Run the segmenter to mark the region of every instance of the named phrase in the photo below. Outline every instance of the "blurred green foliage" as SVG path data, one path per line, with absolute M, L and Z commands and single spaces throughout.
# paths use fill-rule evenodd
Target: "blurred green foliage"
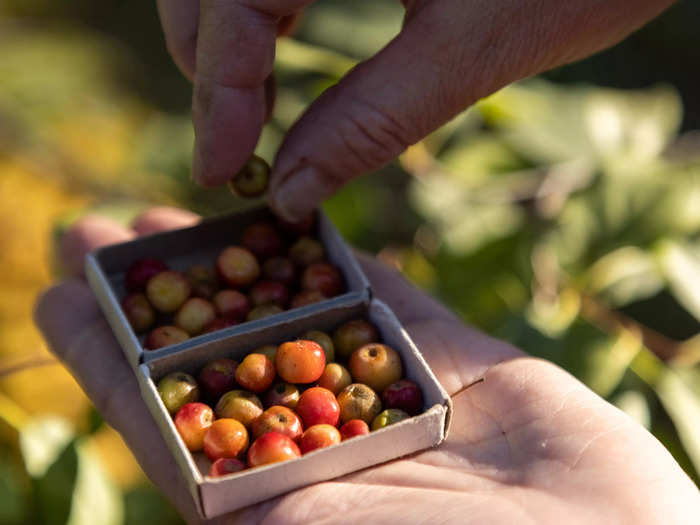
M 700 469 L 700 133 L 699 77 L 700 47 L 696 24 L 700 5 L 686 0 L 614 50 L 508 88 L 484 100 L 406 152 L 395 164 L 351 183 L 324 206 L 348 240 L 398 268 L 417 285 L 437 295 L 468 322 L 562 366 L 655 433 L 697 484 Z M 178 204 L 209 215 L 241 205 L 225 192 L 198 188 L 188 180 L 193 136 L 188 111 L 190 88 L 171 63 L 164 47 L 153 2 L 75 0 L 71 2 L 0 0 L 0 153 L 0 183 L 11 189 L 16 179 L 32 185 L 35 200 L 42 184 L 56 184 L 74 198 L 56 210 L 89 201 L 91 208 L 124 221 L 150 203 Z M 51 523 L 177 523 L 179 518 L 152 487 L 140 483 L 118 487 L 93 444 L 104 425 L 92 410 L 75 420 L 25 410 L 13 396 L 12 385 L 0 389 L 0 524 Z M 309 103 L 358 61 L 374 53 L 401 28 L 401 6 L 392 0 L 347 2 L 327 0 L 310 8 L 294 40 L 279 41 L 276 69 L 279 86 L 275 115 L 260 137 L 259 153 L 271 159 L 286 131 Z M 55 221 L 55 232 L 85 209 L 81 207 Z M 5 328 L 3 345 L 17 344 Z M 59 199 L 55 191 L 42 202 Z M 13 198 L 32 198 L 13 191 Z

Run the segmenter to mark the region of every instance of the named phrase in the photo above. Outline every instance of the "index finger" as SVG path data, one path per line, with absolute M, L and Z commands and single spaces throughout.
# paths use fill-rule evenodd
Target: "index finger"
M 264 82 L 272 72 L 278 24 L 284 17 L 294 14 L 312 1 L 306 0 L 202 0 L 200 4 L 200 11 L 193 106 L 193 118 L 196 139 L 193 166 L 193 178 L 203 185 L 220 185 L 229 180 L 250 157 L 258 140 L 265 118 L 266 108 Z

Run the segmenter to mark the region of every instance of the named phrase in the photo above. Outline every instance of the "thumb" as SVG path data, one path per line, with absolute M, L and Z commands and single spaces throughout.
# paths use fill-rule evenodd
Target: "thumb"
M 290 220 L 299 220 L 352 178 L 381 167 L 397 156 L 408 146 L 416 142 L 474 102 L 513 81 L 583 57 L 615 43 L 671 4 L 673 0 L 640 0 L 634 11 L 630 11 L 627 0 L 560 2 L 548 0 L 454 1 L 405 0 L 408 12 L 403 30 L 378 54 L 355 68 L 343 79 L 317 99 L 289 132 L 277 155 L 269 192 L 270 203 L 277 213 Z

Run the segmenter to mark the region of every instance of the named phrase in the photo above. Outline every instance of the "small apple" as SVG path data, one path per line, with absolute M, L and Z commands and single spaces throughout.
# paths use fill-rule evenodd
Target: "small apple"
M 197 402 L 184 404 L 177 412 L 174 419 L 175 426 L 178 432 L 188 449 L 193 452 L 203 449 L 203 441 L 214 420 L 214 414 L 212 410 L 208 405 Z
M 369 434 L 370 430 L 368 424 L 364 421 L 360 419 L 354 419 L 348 421 L 341 426 L 339 430 L 342 440 L 349 439 L 358 436 Z
M 295 341 L 287 342 L 279 346 L 275 361 L 275 366 L 280 377 L 285 381 L 291 383 L 310 383 L 317 380 L 324 371 L 325 363 L 325 356 L 322 348 L 317 342 L 306 340 L 299 340 Z
M 209 267 L 205 265 L 200 264 L 191 266 L 184 274 L 190 285 L 193 296 L 211 300 L 214 295 L 219 289 L 219 284 L 215 272 Z
M 184 330 L 191 336 L 200 334 L 216 317 L 216 312 L 212 303 L 205 299 L 198 297 L 191 297 L 185 301 L 175 315 L 174 320 L 175 325 Z
M 419 386 L 413 381 L 406 379 L 402 379 L 397 382 L 392 384 L 385 388 L 382 394 L 382 400 L 385 408 L 393 408 L 400 409 L 411 415 L 416 415 L 422 411 L 424 402 L 422 392 Z
M 265 394 L 265 406 L 269 407 L 276 406 L 283 406 L 292 409 L 296 408 L 300 394 L 298 388 L 290 383 L 279 382 L 274 384 L 270 390 Z
M 248 314 L 246 320 L 251 321 L 257 320 L 276 315 L 284 311 L 281 307 L 275 304 L 266 304 L 255 307 Z
M 229 318 L 241 320 L 245 318 L 250 310 L 250 306 L 248 298 L 242 293 L 236 290 L 226 289 L 218 292 L 214 295 L 213 300 L 214 305 L 219 315 Z
M 343 359 L 348 359 L 355 350 L 366 344 L 379 341 L 379 335 L 377 330 L 374 325 L 363 319 L 357 319 L 346 322 L 336 329 L 333 334 L 334 345 L 336 354 Z
M 303 290 L 293 296 L 290 302 L 290 308 L 298 308 L 312 304 L 322 301 L 326 298 L 322 293 L 316 290 Z
M 311 387 L 302 393 L 297 404 L 296 411 L 303 423 L 305 428 L 324 423 L 334 426 L 338 423 L 340 416 L 340 408 L 335 396 L 331 391 L 321 387 Z
M 131 292 L 144 291 L 147 283 L 152 277 L 161 272 L 168 270 L 168 266 L 161 260 L 153 258 L 144 258 L 136 261 L 128 268 L 125 277 L 125 286 L 127 290 Z
M 365 384 L 380 394 L 385 388 L 401 379 L 403 372 L 402 364 L 399 354 L 389 346 L 379 343 L 370 343 L 354 351 L 350 358 L 348 367 L 352 376 L 356 382 Z
M 230 418 L 238 420 L 247 427 L 258 417 L 263 413 L 263 405 L 259 398 L 253 393 L 243 390 L 233 390 L 224 394 L 219 400 L 215 408 L 215 413 L 218 418 Z
M 232 318 L 224 317 L 217 317 L 209 323 L 204 329 L 202 333 L 204 334 L 213 332 L 239 324 L 239 321 Z
M 146 284 L 146 294 L 153 307 L 160 312 L 169 313 L 175 312 L 186 300 L 189 296 L 191 291 L 190 286 L 184 275 L 176 271 L 168 270 L 159 273 L 152 277 Z
M 311 213 L 301 220 L 297 222 L 292 222 L 278 217 L 278 224 L 282 230 L 288 233 L 296 235 L 307 235 L 311 233 L 315 223 L 315 214 Z
M 247 287 L 253 284 L 258 278 L 260 274 L 260 268 L 255 255 L 245 248 L 237 246 L 229 246 L 222 251 L 218 257 L 216 265 L 218 275 L 227 284 L 234 287 Z
M 326 424 L 317 424 L 306 429 L 301 436 L 299 440 L 299 447 L 302 454 L 305 454 L 311 451 L 319 448 L 323 448 L 341 443 L 341 437 L 340 433 L 336 427 Z
M 236 383 L 235 378 L 235 373 L 238 366 L 237 362 L 231 359 L 225 358 L 221 358 L 208 362 L 200 371 L 198 377 L 199 384 L 207 397 L 213 400 L 217 400 L 225 393 L 233 389 Z
M 253 392 L 258 393 L 268 390 L 274 381 L 275 377 L 275 367 L 271 360 L 262 354 L 251 353 L 244 358 L 236 370 L 235 377 L 237 383 L 244 388 Z
M 245 228 L 241 237 L 241 244 L 259 258 L 264 259 L 278 255 L 284 251 L 284 243 L 280 234 L 276 227 L 269 223 L 261 222 L 252 224 Z
M 215 461 L 212 464 L 209 471 L 208 476 L 213 477 L 219 477 L 238 472 L 242 470 L 246 469 L 246 465 L 240 460 L 236 458 L 220 458 Z
M 233 177 L 228 183 L 228 187 L 233 194 L 241 197 L 248 198 L 258 197 L 265 193 L 269 182 L 270 174 L 270 167 L 265 160 L 256 155 L 252 155 L 246 163 Z
M 327 297 L 332 297 L 338 295 L 343 291 L 344 281 L 342 274 L 338 268 L 330 263 L 320 262 L 316 262 L 306 267 L 301 278 L 301 288 L 307 290 L 317 290 Z
M 256 353 L 265 355 L 270 361 L 275 362 L 278 346 L 274 345 L 264 345 L 264 346 L 257 348 L 250 353 Z
M 279 282 L 287 286 L 291 286 L 294 282 L 296 274 L 296 270 L 291 260 L 285 257 L 278 256 L 276 257 L 271 257 L 264 262 L 262 268 L 262 274 L 265 279 L 271 281 Z
M 222 418 L 213 422 L 204 436 L 203 441 L 203 448 L 205 453 L 210 460 L 214 461 L 220 458 L 234 458 L 238 456 L 248 448 L 249 442 L 248 433 L 245 426 L 235 419 Z
M 318 381 L 318 385 L 331 391 L 336 395 L 346 387 L 352 383 L 352 378 L 348 370 L 338 363 L 330 363 L 326 365 L 323 373 Z
M 297 265 L 301 267 L 306 267 L 314 263 L 324 261 L 326 254 L 323 245 L 318 241 L 306 236 L 302 236 L 290 247 L 288 254 L 289 258 Z
M 251 304 L 255 307 L 267 304 L 274 304 L 284 309 L 290 300 L 289 290 L 284 284 L 274 281 L 259 281 L 254 284 L 249 293 L 249 299 Z
M 155 312 L 145 295 L 140 292 L 135 292 L 126 296 L 122 302 L 122 308 L 129 322 L 136 333 L 140 333 L 145 331 L 155 322 Z
M 319 344 L 322 348 L 324 352 L 326 360 L 326 363 L 330 363 L 334 361 L 335 355 L 333 340 L 327 333 L 317 330 L 310 330 L 303 334 L 300 339 L 310 340 Z
M 157 389 L 162 400 L 166 408 L 171 415 L 176 413 L 184 404 L 198 401 L 200 394 L 198 385 L 193 376 L 183 372 L 173 372 L 163 377 L 157 384 Z
M 248 452 L 248 466 L 253 467 L 293 459 L 301 456 L 300 450 L 296 443 L 286 435 L 275 432 L 267 432 L 254 441 Z
M 379 414 L 373 419 L 371 427 L 372 431 L 378 430 L 385 427 L 411 417 L 409 414 L 399 409 L 386 409 Z
M 256 419 L 251 424 L 251 435 L 254 440 L 267 432 L 278 432 L 287 436 L 296 441 L 302 435 L 303 429 L 302 423 L 296 413 L 290 409 L 283 406 L 272 406 L 266 410 Z
M 340 408 L 340 420 L 344 423 L 354 419 L 361 419 L 369 424 L 373 419 L 382 409 L 379 397 L 370 387 L 364 384 L 357 383 L 353 383 L 342 390 L 337 397 L 338 404 Z
M 165 325 L 153 329 L 148 335 L 144 344 L 145 349 L 153 350 L 179 343 L 187 340 L 191 337 L 185 331 L 175 326 Z

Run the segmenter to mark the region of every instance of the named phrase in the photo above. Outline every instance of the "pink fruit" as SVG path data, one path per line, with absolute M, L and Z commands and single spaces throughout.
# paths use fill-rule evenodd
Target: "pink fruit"
M 406 412 L 410 415 L 416 415 L 422 411 L 424 402 L 422 392 L 419 386 L 413 381 L 406 379 L 402 379 L 392 384 L 385 388 L 382 394 L 382 399 L 384 407 L 388 409 L 396 408 Z
M 185 404 L 180 408 L 175 416 L 174 421 L 175 426 L 186 446 L 191 451 L 198 451 L 202 449 L 204 437 L 211 426 L 214 419 L 214 414 L 212 410 L 208 405 L 197 402 Z
M 246 468 L 245 464 L 240 460 L 236 458 L 220 458 L 212 463 L 208 475 L 211 477 L 219 477 L 238 472 Z
M 341 443 L 341 435 L 336 427 L 326 424 L 319 424 L 307 428 L 299 439 L 299 445 L 300 451 L 304 454 L 319 448 L 323 448 Z
M 291 409 L 281 406 L 272 406 L 266 410 L 255 420 L 251 423 L 251 434 L 254 440 L 267 432 L 278 432 L 287 436 L 296 441 L 302 434 L 303 430 L 302 423 L 298 416 Z
M 242 293 L 236 290 L 228 289 L 224 289 L 215 294 L 213 300 L 217 313 L 222 316 L 240 320 L 245 319 L 250 309 L 249 299 Z
M 165 325 L 156 328 L 150 332 L 145 341 L 144 346 L 146 349 L 153 350 L 183 342 L 189 339 L 189 335 L 183 330 L 175 326 Z
M 316 262 L 306 267 L 302 275 L 301 282 L 302 289 L 320 291 L 325 297 L 332 297 L 338 295 L 343 291 L 344 283 L 343 277 L 339 269 L 335 266 L 331 264 L 322 262 Z
M 198 382 L 207 397 L 214 400 L 218 400 L 224 393 L 234 389 L 236 384 L 235 377 L 235 373 L 238 366 L 237 362 L 231 359 L 225 358 L 221 358 L 208 362 L 200 371 L 198 377 Z
M 273 281 L 258 281 L 251 289 L 249 295 L 250 303 L 255 307 L 267 304 L 274 304 L 284 309 L 288 305 L 290 295 L 287 287 L 281 283 Z
M 284 248 L 284 243 L 276 227 L 269 223 L 260 222 L 252 224 L 243 231 L 241 239 L 241 244 L 259 258 L 264 259 L 280 254 Z
M 262 275 L 267 280 L 279 282 L 287 286 L 293 285 L 296 275 L 296 270 L 291 260 L 285 257 L 271 257 L 264 262 L 262 268 Z
M 254 441 L 248 452 L 248 466 L 253 467 L 292 459 L 302 456 L 299 448 L 293 440 L 286 435 L 275 432 L 267 432 Z
M 324 388 L 318 387 L 313 387 L 304 391 L 301 395 L 296 408 L 296 412 L 302 420 L 305 428 L 319 424 L 328 424 L 333 426 L 337 425 L 340 415 L 340 408 L 336 399 L 332 392 Z

